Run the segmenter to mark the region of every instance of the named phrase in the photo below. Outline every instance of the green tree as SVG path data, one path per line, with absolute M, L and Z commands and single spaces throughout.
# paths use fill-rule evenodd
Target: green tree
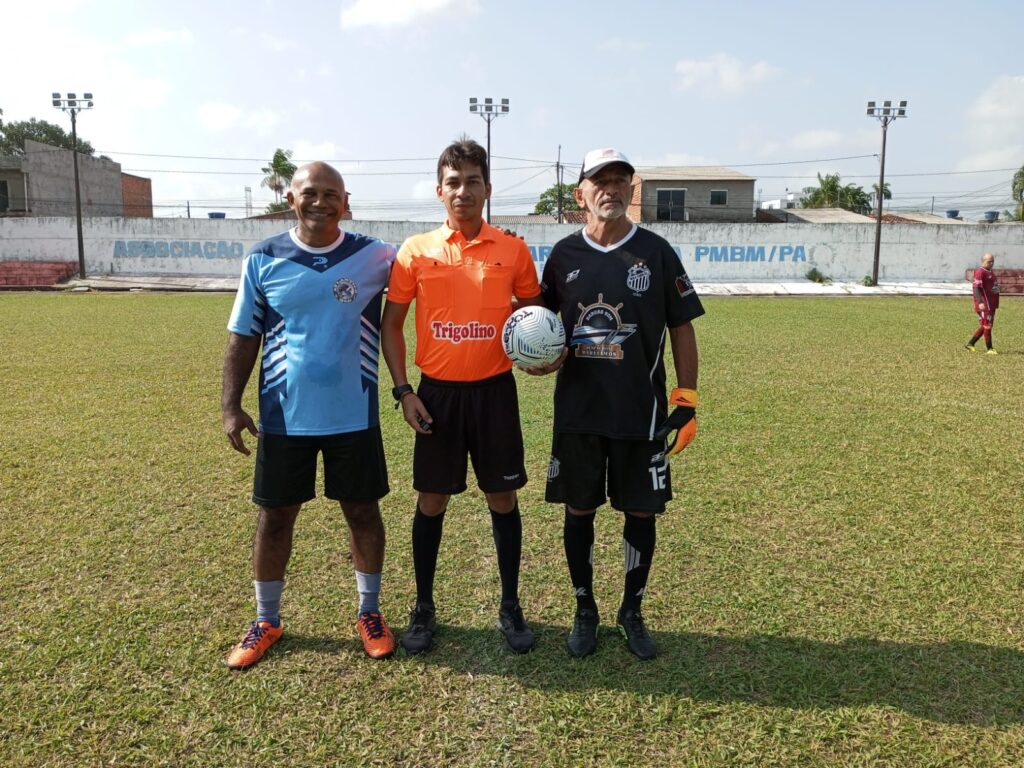
M 885 182 L 882 188 L 882 200 L 892 200 L 892 194 L 889 182 Z M 879 186 L 877 182 L 872 184 L 873 196 L 876 207 L 879 197 Z
M 27 121 L 9 121 L 5 123 L 0 123 L 0 156 L 24 156 L 25 139 L 29 139 L 70 150 L 74 148 L 72 138 L 61 126 L 32 118 Z M 78 137 L 78 151 L 83 154 L 94 155 L 95 151 L 89 142 Z
M 277 148 L 269 164 L 259 170 L 266 175 L 260 185 L 271 189 L 275 194 L 275 203 L 281 203 L 283 194 L 289 185 L 296 170 L 297 166 L 291 162 L 293 151 Z
M 865 212 L 870 210 L 871 196 L 859 185 L 851 184 L 843 185 L 839 174 L 827 174 L 823 177 L 819 172 L 818 176 L 819 186 L 806 190 L 801 199 L 801 205 L 806 208 L 841 208 L 857 212 Z
M 284 201 L 275 202 L 268 204 L 265 210 L 265 213 L 271 213 L 288 210 L 290 209 L 290 206 L 286 200 L 282 200 Z
M 541 214 L 556 215 L 558 210 L 558 202 L 559 188 L 561 188 L 563 211 L 576 211 L 580 210 L 573 196 L 577 184 L 556 184 L 541 193 L 539 200 L 534 209 L 534 214 Z
M 1013 175 L 1012 186 L 1012 190 L 1013 198 L 1016 204 L 1016 215 L 1015 217 L 1017 221 L 1024 221 L 1024 165 Z

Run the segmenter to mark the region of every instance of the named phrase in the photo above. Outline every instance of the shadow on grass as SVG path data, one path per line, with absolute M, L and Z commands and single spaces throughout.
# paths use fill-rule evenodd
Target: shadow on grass
M 1024 653 L 1011 649 L 968 642 L 902 643 L 859 637 L 836 643 L 781 636 L 758 635 L 730 637 L 693 633 L 654 632 L 660 655 L 650 663 L 634 659 L 613 627 L 602 625 L 597 653 L 585 659 L 570 659 L 563 648 L 568 628 L 533 624 L 538 640 L 534 652 L 519 657 L 504 650 L 496 630 L 440 626 L 432 651 L 413 658 L 399 652 L 399 663 L 421 663 L 446 667 L 459 674 L 514 676 L 526 687 L 552 691 L 581 692 L 598 689 L 617 690 L 639 695 L 679 697 L 708 702 L 737 702 L 798 709 L 830 709 L 871 705 L 894 708 L 926 719 L 947 723 L 996 725 L 1024 723 Z

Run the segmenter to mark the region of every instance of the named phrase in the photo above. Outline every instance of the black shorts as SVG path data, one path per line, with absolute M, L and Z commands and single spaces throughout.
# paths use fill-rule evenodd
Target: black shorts
M 663 513 L 672 497 L 670 467 L 665 452 L 665 441 L 613 439 L 598 435 L 556 432 L 553 437 L 545 497 L 547 502 L 567 504 L 578 510 L 596 509 L 606 502 L 606 491 L 613 508 L 625 512 Z
M 390 492 L 380 426 L 361 431 L 321 436 L 306 436 L 262 434 L 258 442 L 254 480 L 253 501 L 259 505 L 272 508 L 300 504 L 315 498 L 317 454 L 322 452 L 324 467 L 324 495 L 328 498 L 341 501 L 376 501 Z
M 496 493 L 519 489 L 526 484 L 524 452 L 515 379 L 510 372 L 476 382 L 446 382 L 422 376 L 417 393 L 433 420 L 431 435 L 415 434 L 413 484 L 416 491 L 449 495 L 461 493 L 467 489 L 467 456 L 471 459 L 479 488 L 485 493 Z

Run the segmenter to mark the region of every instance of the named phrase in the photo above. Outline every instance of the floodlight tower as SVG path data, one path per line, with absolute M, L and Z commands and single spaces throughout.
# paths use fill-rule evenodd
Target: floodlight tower
M 491 149 L 490 134 L 492 121 L 502 115 L 509 113 L 509 99 L 505 98 L 500 99 L 500 104 L 491 98 L 485 98 L 481 104 L 477 98 L 470 97 L 469 102 L 469 111 L 482 117 L 487 124 L 487 158 L 489 170 L 493 172 L 493 165 L 491 161 Z M 487 204 L 487 219 L 489 223 L 491 216 L 491 201 L 488 195 Z
M 71 117 L 73 152 L 74 180 L 76 211 L 77 237 L 79 268 L 79 279 L 86 279 L 82 217 L 78 160 L 77 161 L 78 149 L 76 119 L 78 112 L 93 108 L 93 94 L 88 92 L 84 93 L 82 99 L 78 99 L 75 93 L 67 93 L 65 97 L 55 91 L 52 95 L 52 106 L 68 113 Z
M 873 261 L 871 279 L 871 285 L 877 285 L 880 259 L 880 243 L 884 181 L 887 129 L 890 123 L 899 118 L 907 117 L 907 100 L 898 100 L 894 108 L 892 100 L 885 100 L 879 107 L 875 101 L 867 101 L 867 115 L 876 118 L 880 121 L 882 129 L 882 143 L 880 163 L 880 174 L 878 186 L 877 205 L 877 214 Z

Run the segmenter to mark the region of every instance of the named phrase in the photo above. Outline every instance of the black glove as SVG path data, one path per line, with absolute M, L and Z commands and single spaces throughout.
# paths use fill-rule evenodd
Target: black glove
M 655 433 L 655 439 L 666 439 L 673 431 L 674 433 L 668 441 L 666 456 L 672 457 L 687 447 L 697 435 L 697 423 L 695 417 L 695 409 L 698 401 L 697 392 L 691 389 L 675 388 L 670 395 L 669 404 L 675 406 L 666 419 Z

